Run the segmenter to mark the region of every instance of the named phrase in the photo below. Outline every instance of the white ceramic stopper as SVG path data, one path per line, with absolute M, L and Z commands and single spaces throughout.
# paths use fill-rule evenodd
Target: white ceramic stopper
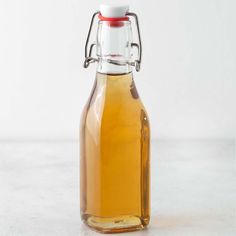
M 100 12 L 103 17 L 117 18 L 121 17 L 125 17 L 126 14 L 129 10 L 129 6 L 127 5 L 121 5 L 117 6 L 109 5 L 100 5 Z

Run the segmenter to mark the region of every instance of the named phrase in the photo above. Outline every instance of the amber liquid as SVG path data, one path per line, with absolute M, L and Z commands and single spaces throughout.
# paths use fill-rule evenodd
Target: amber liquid
M 97 73 L 95 84 L 91 95 L 82 115 L 80 139 L 81 149 L 80 161 L 81 213 L 82 219 L 87 225 L 96 230 L 105 233 L 132 231 L 145 228 L 149 222 L 149 147 L 150 135 L 148 118 L 144 107 L 138 95 L 131 73 L 120 75 L 110 75 Z

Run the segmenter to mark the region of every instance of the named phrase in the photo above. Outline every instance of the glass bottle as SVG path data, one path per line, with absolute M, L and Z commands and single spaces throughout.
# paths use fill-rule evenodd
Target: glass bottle
M 128 12 L 128 6 L 112 7 L 104 5 L 100 7 L 100 11 L 95 13 L 92 18 L 85 50 L 85 60 L 84 67 L 88 67 L 91 62 L 97 62 L 97 72 L 93 89 L 81 117 L 80 142 L 80 194 L 81 218 L 88 226 L 97 231 L 107 233 L 132 231 L 145 228 L 149 222 L 150 215 L 149 192 L 149 153 L 150 131 L 147 113 L 140 99 L 133 79 L 132 66 L 139 72 L 141 59 L 141 43 L 139 31 L 138 20 L 136 14 Z M 91 30 L 95 16 L 99 17 L 96 43 L 91 44 L 88 54 L 87 49 Z M 132 43 L 131 21 L 130 21 L 131 16 L 135 19 L 137 24 L 139 43 Z M 139 48 L 139 58 L 134 61 L 131 55 L 134 47 Z M 97 58 L 92 57 L 92 50 L 94 45 L 96 45 L 97 51 Z

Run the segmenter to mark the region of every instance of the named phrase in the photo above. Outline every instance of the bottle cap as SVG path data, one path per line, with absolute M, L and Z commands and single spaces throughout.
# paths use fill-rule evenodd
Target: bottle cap
M 126 16 L 126 14 L 129 10 L 129 6 L 127 5 L 102 5 L 104 4 L 100 5 L 100 12 L 103 17 L 110 18 L 121 18 Z
M 129 12 L 129 6 L 127 5 L 100 5 L 100 11 L 95 12 L 92 17 L 87 37 L 85 47 L 85 57 L 84 66 L 86 69 L 89 65 L 91 63 L 99 61 L 99 58 L 96 58 L 92 56 L 92 52 L 93 46 L 97 44 L 96 43 L 92 43 L 89 48 L 89 43 L 92 27 L 93 29 L 93 24 L 96 17 L 97 16 L 99 20 L 99 24 L 101 21 L 105 21 L 104 25 L 111 27 L 120 27 L 126 24 L 126 23 L 122 21 L 129 21 L 129 17 L 132 17 L 135 21 L 137 29 L 138 37 L 138 43 L 131 43 L 131 47 L 136 47 L 138 50 L 138 58 L 130 62 L 126 63 L 135 67 L 138 72 L 140 69 L 141 60 L 142 56 L 142 48 L 140 32 L 137 14 L 133 12 Z M 109 61 L 109 63 L 114 64 L 114 59 L 113 61 Z

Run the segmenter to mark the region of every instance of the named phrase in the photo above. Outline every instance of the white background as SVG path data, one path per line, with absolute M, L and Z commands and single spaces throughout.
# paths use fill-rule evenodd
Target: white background
M 149 113 L 152 129 L 152 138 L 234 138 L 236 131 L 236 37 L 236 1 L 231 0 L 200 0 L 196 1 L 178 0 L 152 1 L 126 1 L 139 16 L 144 49 L 142 69 L 140 73 L 134 73 L 137 87 L 141 97 Z M 84 45 L 92 13 L 98 8 L 99 1 L 85 0 L 37 0 L 0 0 L 0 139 L 66 139 L 73 140 L 78 138 L 80 113 L 89 95 L 94 79 L 96 68 L 95 64 L 86 70 L 82 68 L 84 56 Z
M 124 235 L 141 236 L 213 235 L 236 236 L 236 188 L 235 141 L 236 123 L 236 0 L 139 0 L 127 2 L 139 17 L 143 43 L 143 60 L 141 72 L 134 75 L 139 93 L 148 111 L 151 123 L 152 139 L 151 150 L 151 220 L 148 230 Z M 101 1 L 93 0 L 0 0 L 0 235 L 9 236 L 76 236 L 99 236 L 81 224 L 79 212 L 79 155 L 78 144 L 80 115 L 92 88 L 95 76 L 96 65 L 91 65 L 87 70 L 82 67 L 84 56 L 84 46 L 91 17 Z

